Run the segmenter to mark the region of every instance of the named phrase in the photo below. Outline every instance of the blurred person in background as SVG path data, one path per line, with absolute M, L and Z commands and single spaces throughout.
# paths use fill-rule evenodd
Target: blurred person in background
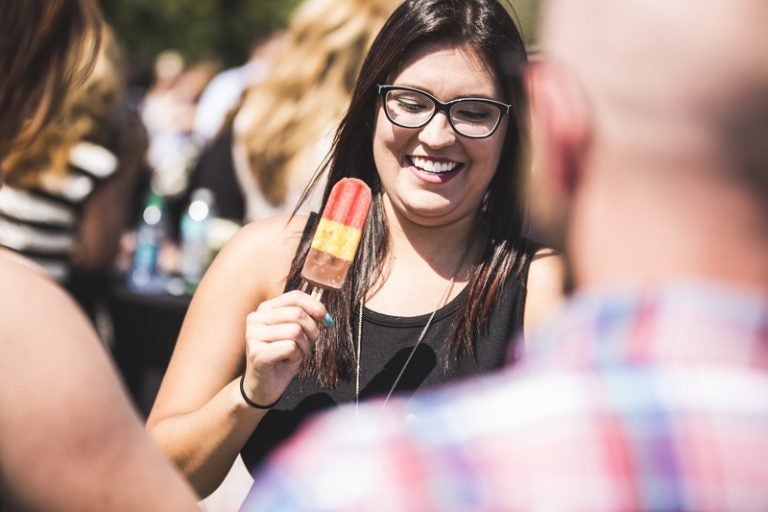
M 140 228 L 144 211 L 155 201 L 161 204 L 163 223 L 159 254 L 156 258 L 159 271 L 163 276 L 178 275 L 180 264 L 180 253 L 178 244 L 180 217 L 189 200 L 190 188 L 190 177 L 206 141 L 194 134 L 194 121 L 200 96 L 220 67 L 215 59 L 205 58 L 188 65 L 177 51 L 167 50 L 156 57 L 155 81 L 140 104 L 140 115 L 148 134 L 149 146 L 145 156 L 148 166 L 148 177 L 134 196 L 134 228 L 123 232 L 120 242 L 120 251 L 116 258 L 117 270 L 130 273 L 130 268 L 137 258 L 142 259 Z M 166 284 L 151 287 L 154 293 L 166 293 Z M 170 284 L 173 294 L 183 293 L 183 286 L 179 288 Z
M 215 489 L 240 452 L 250 471 L 255 471 L 270 451 L 290 436 L 304 420 L 319 410 L 383 395 L 429 393 L 442 384 L 500 368 L 516 347 L 510 343 L 514 334 L 539 322 L 558 304 L 562 286 L 558 259 L 525 237 L 523 193 L 517 183 L 527 170 L 522 151 L 526 139 L 524 83 L 520 72 L 526 60 L 525 47 L 512 18 L 497 0 L 409 0 L 395 9 L 372 44 L 354 86 L 351 99 L 316 187 L 325 184 L 323 207 L 333 185 L 346 176 L 361 179 L 371 187 L 374 201 L 361 244 L 343 289 L 325 294 L 325 305 L 297 288 L 319 215 L 283 216 L 248 224 L 219 254 L 194 295 L 147 426 L 202 496 Z M 332 18 L 340 2 L 310 2 L 329 8 L 316 14 Z M 361 9 L 374 3 L 347 0 Z
M 252 44 L 248 61 L 241 66 L 224 70 L 216 75 L 205 88 L 200 97 L 195 114 L 194 127 L 194 135 L 207 142 L 212 141 L 220 131 L 232 109 L 236 107 L 241 101 L 243 93 L 249 88 L 261 82 L 266 76 L 285 39 L 285 32 L 281 30 L 276 30 L 263 37 L 259 38 Z
M 167 50 L 156 56 L 155 79 L 140 104 L 141 117 L 149 136 L 149 146 L 147 158 L 152 174 L 151 184 L 153 192 L 168 197 L 176 197 L 187 191 L 189 175 L 206 141 L 195 136 L 194 127 L 197 104 L 204 90 L 219 69 L 218 63 L 212 59 L 204 59 L 188 64 L 180 53 L 173 50 Z
M 111 30 L 105 25 L 102 33 L 100 49 L 92 70 L 84 82 L 68 92 L 57 116 L 28 144 L 17 148 L 4 159 L 5 185 L 0 191 L 0 244 L 24 255 L 37 263 L 52 277 L 67 288 L 93 318 L 106 288 L 108 278 L 119 244 L 120 235 L 132 220 L 134 193 L 147 172 L 144 157 L 147 148 L 146 133 L 137 115 L 129 109 L 125 100 L 120 53 Z
M 244 93 L 264 80 L 288 36 L 284 30 L 277 30 L 256 42 L 251 51 L 249 61 L 242 66 L 226 70 L 214 77 L 201 95 L 195 115 L 194 133 L 204 146 L 192 169 L 186 192 L 181 200 L 176 203 L 175 218 L 179 219 L 182 213 L 178 207 L 188 204 L 194 191 L 203 188 L 210 190 L 213 194 L 218 217 L 229 221 L 236 226 L 242 225 L 245 219 L 245 200 L 234 167 L 232 147 L 233 147 L 232 121 L 243 100 Z
M 366 51 L 381 25 L 397 4 L 397 0 L 346 1 L 335 4 L 329 0 L 304 0 L 292 15 L 287 29 L 274 34 L 255 50 L 262 63 L 263 76 L 245 90 L 245 94 L 224 119 L 217 135 L 202 152 L 190 179 L 189 191 L 201 187 L 210 188 L 215 194 L 220 216 L 241 223 L 293 212 L 305 187 L 328 154 L 333 133 L 346 108 L 353 85 Z M 303 213 L 316 209 L 321 198 L 316 196 L 304 204 Z M 201 109 L 199 121 L 202 125 L 210 122 Z
M 531 353 L 509 371 L 418 400 L 395 402 L 382 411 L 373 403 L 357 416 L 352 408 L 333 413 L 309 427 L 271 461 L 257 480 L 245 510 L 399 510 L 718 511 L 768 511 L 768 312 L 768 65 L 767 2 L 760 0 L 549 0 L 545 6 L 542 30 L 543 59 L 529 70 L 533 109 L 534 161 L 532 209 L 542 231 L 553 244 L 566 249 L 576 291 L 564 309 L 530 337 Z
M 248 91 L 234 121 L 234 142 L 232 150 L 236 175 L 244 199 L 245 221 L 259 220 L 293 211 L 306 186 L 329 152 L 333 135 L 348 106 L 351 92 L 362 62 L 372 41 L 388 16 L 398 4 L 398 0 L 305 0 L 292 15 L 285 38 L 265 79 Z M 304 202 L 300 211 L 304 213 L 317 209 L 321 197 L 316 195 Z
M 153 80 L 141 101 L 140 107 L 142 120 L 150 133 L 171 129 L 174 107 L 173 89 L 179 80 L 186 65 L 186 61 L 179 51 L 169 49 L 161 52 L 155 57 L 153 71 Z
M 1 345 L 0 372 L 4 379 L 0 387 L 0 510 L 91 511 L 196 510 L 192 493 L 146 434 L 119 381 L 108 355 L 87 319 L 63 290 L 37 265 L 16 253 L 0 248 L 0 288 L 5 294 L 0 312 Z M 36 136 L 57 116 L 71 89 L 87 77 L 99 46 L 102 20 L 97 5 L 90 0 L 0 0 L 0 168 L 4 168 L 6 156 L 35 141 Z

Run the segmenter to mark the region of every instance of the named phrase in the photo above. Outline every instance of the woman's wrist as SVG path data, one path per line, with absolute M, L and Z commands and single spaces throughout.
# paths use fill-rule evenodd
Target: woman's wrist
M 274 407 L 280 400 L 282 396 L 278 397 L 276 400 L 269 404 L 261 404 L 251 399 L 248 395 L 245 389 L 245 372 L 239 377 L 239 384 L 238 384 L 241 397 L 244 403 L 251 408 L 259 410 L 268 410 Z

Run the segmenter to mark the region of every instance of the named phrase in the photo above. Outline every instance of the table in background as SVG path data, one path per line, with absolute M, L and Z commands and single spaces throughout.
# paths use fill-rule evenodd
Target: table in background
M 116 363 L 131 396 L 140 412 L 146 417 L 151 409 L 162 378 L 169 362 L 180 328 L 191 298 L 188 294 L 174 295 L 167 293 L 137 293 L 128 287 L 119 275 L 111 283 L 108 301 L 109 312 L 111 317 L 113 333 L 113 353 Z

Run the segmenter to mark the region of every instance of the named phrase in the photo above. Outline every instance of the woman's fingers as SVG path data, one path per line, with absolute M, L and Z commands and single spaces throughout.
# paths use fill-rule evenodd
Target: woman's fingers
M 267 344 L 261 352 L 259 357 L 264 364 L 281 362 L 296 363 L 302 360 L 306 353 L 301 349 L 297 343 L 292 340 L 281 340 Z
M 302 355 L 308 355 L 311 349 L 311 343 L 317 338 L 316 334 L 312 337 L 308 336 L 303 326 L 295 322 L 270 325 L 263 323 L 255 316 L 249 318 L 249 324 L 247 328 L 246 335 L 251 355 L 256 357 L 254 363 L 263 358 L 259 355 L 272 353 L 266 351 L 266 347 L 279 342 L 289 341 L 293 343 Z M 313 330 L 317 331 L 316 324 Z
M 327 310 L 320 302 L 301 291 L 292 291 L 260 304 L 257 310 L 248 315 L 246 325 L 247 353 L 249 364 L 256 366 L 270 366 L 282 361 L 297 362 L 310 353 L 311 346 L 320 334 L 320 325 L 326 325 Z
M 284 338 L 295 338 L 290 332 L 286 335 L 280 334 L 285 331 L 276 328 L 284 326 L 296 326 L 300 327 L 308 339 L 313 342 L 316 340 L 320 333 L 320 328 L 317 319 L 312 316 L 304 309 L 298 306 L 286 306 L 272 309 L 260 309 L 252 313 L 248 317 L 248 324 L 254 329 L 254 333 L 259 332 L 258 336 L 262 336 L 265 341 L 274 341 Z
M 283 294 L 267 301 L 262 302 L 257 310 L 270 309 L 277 309 L 288 306 L 296 306 L 300 307 L 310 316 L 319 321 L 323 320 L 327 312 L 323 304 L 302 291 L 295 290 Z
M 279 397 L 298 370 L 302 360 L 310 354 L 311 347 L 320 334 L 321 325 L 326 325 L 327 312 L 323 304 L 303 292 L 292 291 L 260 304 L 256 311 L 249 314 L 246 320 L 246 371 L 245 386 L 248 392 L 248 396 L 260 403 L 270 403 Z

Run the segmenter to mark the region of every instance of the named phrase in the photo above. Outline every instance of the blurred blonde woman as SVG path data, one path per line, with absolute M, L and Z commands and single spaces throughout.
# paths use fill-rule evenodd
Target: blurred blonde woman
M 133 192 L 143 169 L 143 155 L 146 149 L 146 135 L 137 116 L 128 111 L 124 100 L 119 49 L 109 28 L 105 25 L 101 35 L 101 45 L 92 70 L 83 83 L 70 89 L 61 104 L 62 109 L 30 143 L 11 152 L 3 163 L 6 171 L 6 186 L 0 189 L 0 244 L 28 257 L 39 265 L 52 277 L 73 291 L 87 309 L 98 281 L 107 274 L 117 249 L 120 234 L 128 221 Z
M 246 222 L 293 211 L 305 187 L 328 153 L 336 127 L 346 110 L 354 83 L 368 48 L 386 19 L 401 1 L 397 0 L 305 0 L 297 9 L 292 17 L 285 40 L 265 80 L 248 91 L 234 123 L 234 167 L 244 199 Z M 317 209 L 321 198 L 317 194 L 302 204 L 302 212 Z M 322 185 L 314 190 L 322 191 Z
M 19 255 L 0 247 L 0 350 L 0 374 L 4 380 L 0 388 L 0 510 L 61 512 L 196 511 L 192 492 L 168 464 L 156 446 L 148 438 L 115 372 L 111 359 L 78 308 L 62 290 Z M 95 0 L 4 0 L 0 2 L 0 191 L 6 156 L 31 141 L 61 112 L 62 100 L 91 67 L 102 20 Z

